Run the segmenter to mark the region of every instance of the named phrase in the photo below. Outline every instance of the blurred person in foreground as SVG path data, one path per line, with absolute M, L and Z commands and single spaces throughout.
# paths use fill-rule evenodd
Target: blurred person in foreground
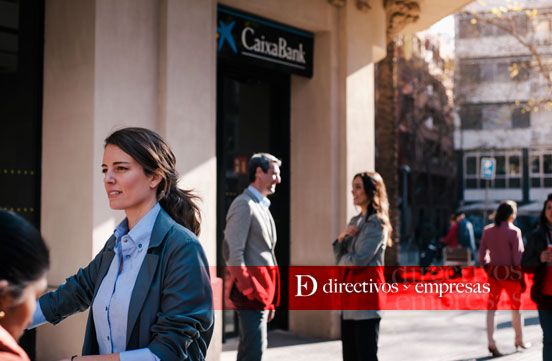
M 384 252 L 390 241 L 390 236 L 392 229 L 389 218 L 389 206 L 385 184 L 381 176 L 375 172 L 365 172 L 354 175 L 352 183 L 352 192 L 354 205 L 360 209 L 360 213 L 352 218 L 333 243 L 333 249 L 337 266 L 373 266 L 381 268 L 384 264 Z M 381 317 L 380 312 L 376 310 L 343 310 L 341 317 L 341 329 L 342 351 L 344 361 L 376 361 L 378 348 L 379 328 Z
M 486 267 L 490 289 L 487 307 L 486 327 L 487 333 L 488 349 L 494 358 L 504 355 L 498 349 L 494 340 L 495 316 L 501 293 L 505 291 L 508 295 L 512 312 L 512 324 L 515 334 L 515 347 L 525 349 L 531 345 L 523 342 L 522 326 L 523 322 L 520 310 L 520 299 L 524 289 L 523 277 L 521 272 L 513 272 L 513 269 L 505 266 L 520 267 L 524 246 L 520 229 L 513 224 L 516 217 L 517 209 L 516 203 L 512 201 L 504 201 L 498 206 L 493 224 L 484 228 L 479 251 L 479 261 L 481 265 Z
M 29 361 L 28 357 L 24 351 L 17 343 L 26 328 L 31 322 L 37 299 L 46 289 L 46 274 L 49 268 L 49 251 L 40 234 L 35 228 L 22 218 L 10 212 L 0 210 L 0 361 Z
M 534 282 L 531 291 L 531 297 L 538 307 L 539 318 L 543 333 L 543 360 L 552 360 L 552 194 L 549 194 L 545 201 L 540 215 L 539 224 L 536 229 L 528 238 L 527 246 L 522 258 L 522 265 L 525 271 L 534 273 Z

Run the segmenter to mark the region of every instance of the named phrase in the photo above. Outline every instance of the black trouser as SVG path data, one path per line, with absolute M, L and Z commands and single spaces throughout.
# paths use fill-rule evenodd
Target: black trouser
M 341 320 L 341 333 L 343 360 L 346 361 L 377 361 L 378 342 L 380 318 L 373 318 L 375 319 L 357 320 Z

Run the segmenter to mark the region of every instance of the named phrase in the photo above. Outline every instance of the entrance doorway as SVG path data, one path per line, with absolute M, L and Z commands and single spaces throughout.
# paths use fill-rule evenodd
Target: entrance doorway
M 0 135 L 0 209 L 6 209 L 18 213 L 29 221 L 36 227 L 40 228 L 40 199 L 42 99 L 43 40 L 44 26 L 44 1 L 0 0 L 0 117 L 2 121 Z M 29 331 L 19 341 L 33 361 L 35 358 L 35 331 Z
M 224 265 L 222 246 L 226 215 L 231 202 L 248 186 L 247 163 L 250 156 L 258 152 L 269 152 L 283 161 L 281 169 L 282 183 L 277 186 L 276 193 L 270 197 L 271 203 L 270 209 L 276 225 L 278 239 L 275 251 L 281 275 L 281 301 L 274 320 L 269 323 L 269 328 L 288 329 L 287 269 L 289 265 L 289 255 L 290 163 L 290 74 L 269 71 L 251 66 L 235 65 L 223 60 L 219 59 L 217 74 L 217 242 L 217 264 L 222 276 Z M 223 334 L 225 338 L 237 334 L 238 329 L 235 312 L 230 310 L 223 310 Z

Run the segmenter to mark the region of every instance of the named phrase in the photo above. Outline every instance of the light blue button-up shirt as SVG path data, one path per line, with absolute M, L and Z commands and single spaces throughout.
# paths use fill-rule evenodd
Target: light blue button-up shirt
M 118 225 L 114 232 L 116 238 L 115 245 L 115 255 L 108 271 L 99 288 L 93 303 L 92 308 L 95 327 L 100 354 L 120 353 L 120 361 L 143 360 L 160 360 L 147 348 L 130 351 L 126 351 L 128 312 L 131 297 L 137 276 L 147 252 L 154 224 L 160 210 L 158 202 L 129 232 L 128 223 L 126 219 Z
M 115 247 L 115 255 L 109 269 L 98 290 L 92 306 L 95 327 L 100 354 L 120 353 L 120 361 L 160 361 L 160 359 L 147 348 L 126 351 L 127 325 L 130 300 L 137 276 L 147 252 L 154 224 L 160 210 L 158 202 L 129 232 L 128 223 L 126 219 L 119 224 L 114 232 L 116 238 Z M 47 322 L 37 299 L 35 311 L 30 329 L 38 326 Z
M 266 208 L 268 209 L 270 207 L 271 203 L 269 199 L 265 196 L 260 193 L 254 186 L 250 185 L 249 184 L 248 189 L 250 191 L 260 203 L 262 205 Z

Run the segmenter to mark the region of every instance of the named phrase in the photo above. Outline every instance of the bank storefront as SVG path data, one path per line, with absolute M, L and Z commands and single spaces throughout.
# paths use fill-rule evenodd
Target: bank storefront
M 54 288 L 95 256 L 124 214 L 109 210 L 100 172 L 104 138 L 115 129 L 128 125 L 152 128 L 166 138 L 176 155 L 178 169 L 182 177 L 181 187 L 193 189 L 202 199 L 202 231 L 200 238 L 210 264 L 221 266 L 220 254 L 225 214 L 230 202 L 247 185 L 244 166 L 250 153 L 267 150 L 283 159 L 282 182 L 274 196 L 272 207 L 278 233 L 277 257 L 284 270 L 287 265 L 332 265 L 330 242 L 354 211 L 348 187 L 353 173 L 374 168 L 374 63 L 384 57 L 389 19 L 394 13 L 392 1 L 371 1 L 368 9 L 360 1 L 227 0 L 220 3 L 210 0 L 95 0 L 80 2 L 69 0 L 45 0 L 38 17 L 23 11 L 17 13 L 15 24 L 2 10 L 2 54 L 2 77 L 16 83 L 2 82 L 4 101 L 20 95 L 17 112 L 12 102 L 3 104 L 5 146 L 2 153 L 6 174 L 0 174 L 5 190 L 1 207 L 27 209 L 27 216 L 38 224 L 50 246 L 52 267 L 47 280 Z M 85 313 L 53 326 L 42 326 L 36 333 L 36 360 L 55 360 L 79 353 L 84 335 Z M 335 339 L 339 334 L 338 314 L 321 311 L 286 312 L 285 298 L 274 326 L 305 335 Z M 223 313 L 218 304 L 216 330 L 209 351 L 209 360 L 217 360 L 220 354 L 223 333 L 236 333 L 232 313 Z M 427 0 L 424 6 L 431 11 L 424 21 L 424 27 L 460 6 L 462 1 L 443 2 Z M 12 69 L 14 49 L 27 54 L 28 64 L 18 63 L 23 78 L 18 80 Z M 213 275 L 213 287 L 219 297 L 223 293 L 221 267 Z M 0 0 L 0 9 L 23 6 L 21 0 Z M 25 27 L 38 38 L 23 42 Z
M 219 268 L 219 276 L 223 277 L 224 260 L 221 253 L 226 213 L 232 201 L 248 185 L 247 162 L 250 155 L 256 152 L 270 152 L 283 160 L 282 179 L 275 195 L 271 196 L 271 209 L 278 231 L 277 259 L 282 271 L 283 290 L 287 289 L 287 269 L 289 265 L 290 181 L 290 79 L 292 74 L 310 78 L 312 74 L 314 34 L 306 31 L 218 4 L 217 9 L 217 190 L 217 264 Z M 288 329 L 287 294 L 283 291 L 280 306 L 274 321 L 269 324 L 273 328 Z M 234 312 L 223 307 L 224 336 L 231 336 L 237 333 L 237 324 Z

